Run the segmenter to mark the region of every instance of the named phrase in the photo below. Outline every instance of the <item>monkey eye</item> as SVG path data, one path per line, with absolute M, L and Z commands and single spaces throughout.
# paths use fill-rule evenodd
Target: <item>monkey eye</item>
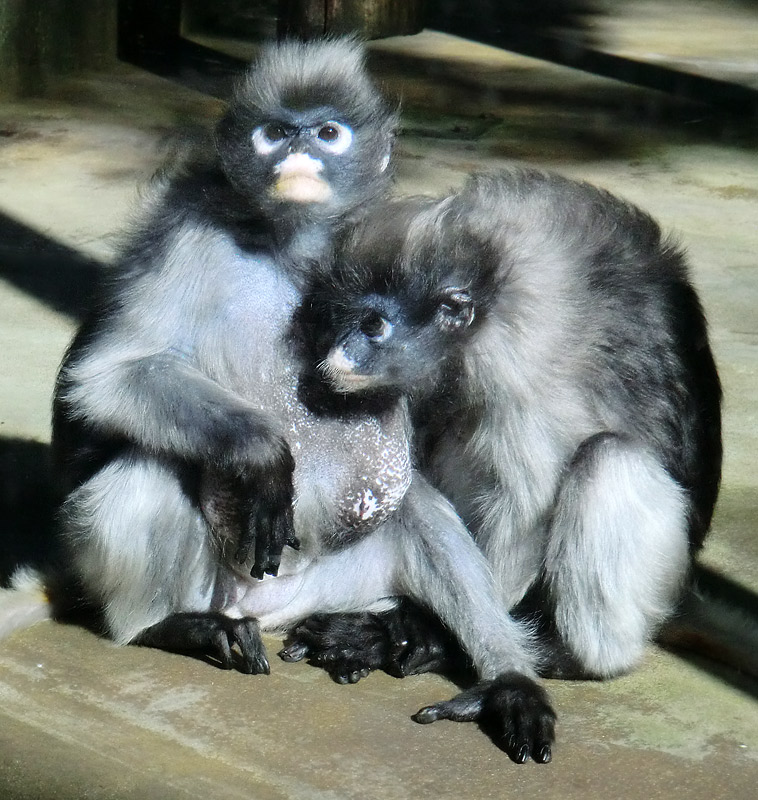
M 391 335 L 393 328 L 393 324 L 383 317 L 376 311 L 370 311 L 362 318 L 359 328 L 362 334 L 370 340 L 374 342 L 383 342 Z
M 267 155 L 276 150 L 287 137 L 287 132 L 282 124 L 276 123 L 269 123 L 265 125 L 257 127 L 253 132 L 252 137 L 253 144 L 257 153 L 261 155 Z
M 286 137 L 286 132 L 283 126 L 277 123 L 272 123 L 263 127 L 263 133 L 268 140 L 272 142 L 278 142 L 282 140 Z
M 316 134 L 319 144 L 330 152 L 336 154 L 340 154 L 346 151 L 352 143 L 353 135 L 352 131 L 347 125 L 334 121 L 330 121 L 317 128 Z

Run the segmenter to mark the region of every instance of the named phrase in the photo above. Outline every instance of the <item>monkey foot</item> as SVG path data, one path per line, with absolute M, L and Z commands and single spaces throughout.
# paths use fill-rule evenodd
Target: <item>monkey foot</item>
M 410 601 L 402 600 L 395 609 L 379 613 L 331 614 L 319 614 L 311 616 L 294 629 L 285 642 L 285 647 L 279 654 L 283 660 L 291 662 L 307 658 L 309 662 L 324 669 L 339 683 L 354 683 L 374 670 L 381 669 L 398 678 L 430 671 L 445 671 L 462 669 L 468 666 L 464 655 L 453 638 L 434 617 Z
M 322 668 L 337 682 L 342 684 L 355 683 L 375 669 L 384 668 L 387 661 L 386 644 L 382 629 L 372 617 L 378 616 L 370 613 L 351 614 L 319 614 L 311 616 L 293 630 L 279 654 L 284 661 L 293 662 L 307 659 L 311 663 Z
M 219 613 L 208 612 L 204 613 L 177 613 L 148 628 L 135 640 L 135 644 L 183 653 L 194 653 L 214 659 L 225 669 L 234 669 L 246 674 L 269 674 L 270 668 L 256 620 L 251 618 L 233 619 Z
M 421 709 L 413 718 L 417 723 L 426 724 L 442 719 L 457 721 L 477 721 L 485 733 L 516 763 L 524 763 L 530 758 L 539 763 L 551 762 L 556 717 L 545 690 L 529 677 L 516 673 L 507 673 L 492 681 L 482 681 L 448 701 L 443 701 Z

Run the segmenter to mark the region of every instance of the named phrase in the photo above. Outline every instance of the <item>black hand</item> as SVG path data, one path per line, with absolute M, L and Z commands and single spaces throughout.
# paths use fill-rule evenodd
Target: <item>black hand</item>
M 203 471 L 199 502 L 208 521 L 218 539 L 231 545 L 233 557 L 238 564 L 248 564 L 252 560 L 250 574 L 259 579 L 266 573 L 277 574 L 284 546 L 299 548 L 293 525 L 293 480 L 294 462 L 285 441 L 280 439 L 279 446 L 270 448 L 271 455 L 261 464 L 252 465 L 238 456 L 221 465 L 210 464 Z
M 294 532 L 293 515 L 293 492 L 291 471 L 281 470 L 278 474 L 272 473 L 246 476 L 236 490 L 243 498 L 240 521 L 240 536 L 235 556 L 239 564 L 247 563 L 252 550 L 254 554 L 254 562 L 250 572 L 252 576 L 261 579 L 265 573 L 277 575 L 283 549 L 286 545 L 298 550 L 299 544 Z

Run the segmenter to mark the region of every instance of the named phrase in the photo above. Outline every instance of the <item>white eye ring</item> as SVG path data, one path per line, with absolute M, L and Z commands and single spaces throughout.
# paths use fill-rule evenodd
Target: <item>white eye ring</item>
M 273 139 L 268 136 L 265 131 L 265 126 L 260 126 L 254 129 L 252 136 L 253 145 L 256 151 L 260 155 L 269 155 L 279 148 L 288 137 L 284 136 L 280 139 Z
M 331 153 L 337 155 L 344 153 L 351 146 L 353 139 L 353 133 L 350 127 L 344 124 L 334 121 L 329 121 L 312 129 L 319 146 Z

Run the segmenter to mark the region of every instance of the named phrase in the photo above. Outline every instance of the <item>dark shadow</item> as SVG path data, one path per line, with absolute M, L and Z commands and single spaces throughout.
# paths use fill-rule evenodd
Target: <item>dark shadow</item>
M 693 578 L 699 594 L 704 598 L 703 604 L 685 604 L 682 626 L 675 621 L 671 626 L 664 627 L 659 644 L 682 659 L 752 697 L 758 699 L 758 593 L 723 575 L 712 568 L 696 563 L 693 572 Z
M 224 98 L 228 97 L 234 79 L 246 65 L 244 61 L 187 40 L 181 36 L 182 0 L 164 0 L 158 4 L 150 0 L 118 0 L 118 55 L 120 59 L 182 85 L 213 96 Z
M 53 240 L 0 212 L 0 277 L 25 292 L 37 298 L 53 309 L 79 320 L 90 305 L 94 288 L 103 265 L 75 250 Z
M 57 533 L 56 516 L 59 500 L 52 471 L 50 446 L 39 442 L 18 438 L 0 438 L 0 518 L 2 525 L 0 536 L 0 587 L 8 587 L 12 576 L 20 568 L 33 569 L 41 575 L 55 620 L 60 623 L 80 626 L 98 635 L 105 635 L 105 626 L 99 611 L 84 600 L 82 590 L 68 573 L 64 551 Z
M 53 488 L 49 446 L 35 441 L 16 438 L 0 438 L 0 517 L 3 531 L 0 540 L 0 585 L 7 586 L 10 577 L 17 567 L 26 566 L 45 571 L 59 556 L 54 535 L 55 498 Z

